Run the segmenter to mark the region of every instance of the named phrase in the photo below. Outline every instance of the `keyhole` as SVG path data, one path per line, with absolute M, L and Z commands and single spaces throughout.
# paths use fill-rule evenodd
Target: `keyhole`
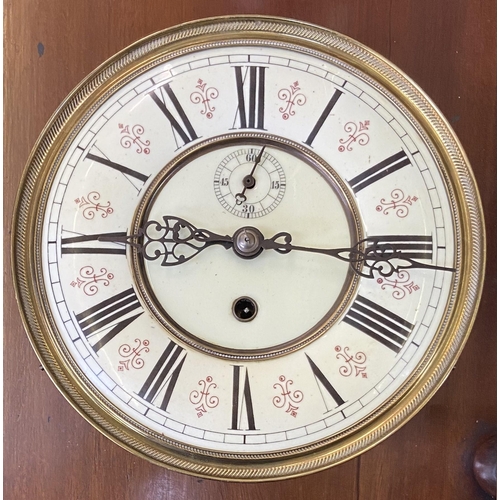
M 257 304 L 254 300 L 249 297 L 240 297 L 234 301 L 232 306 L 233 314 L 237 320 L 243 322 L 247 322 L 252 320 L 256 317 L 258 310 Z

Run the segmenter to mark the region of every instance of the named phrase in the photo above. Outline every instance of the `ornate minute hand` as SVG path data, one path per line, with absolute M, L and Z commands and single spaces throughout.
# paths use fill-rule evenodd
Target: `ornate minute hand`
M 271 249 L 283 254 L 288 253 L 293 250 L 328 255 L 351 264 L 352 269 L 361 276 L 369 278 L 375 278 L 375 271 L 380 276 L 387 277 L 398 273 L 402 270 L 412 268 L 429 269 L 447 271 L 453 271 L 457 269 L 441 266 L 437 266 L 420 262 L 414 259 L 432 259 L 432 236 L 396 236 L 392 235 L 369 237 L 359 241 L 351 247 L 347 248 L 323 249 L 291 245 L 292 237 L 288 232 L 282 232 L 269 239 L 264 239 L 261 244 L 263 249 Z M 364 264 L 360 268 L 359 264 Z

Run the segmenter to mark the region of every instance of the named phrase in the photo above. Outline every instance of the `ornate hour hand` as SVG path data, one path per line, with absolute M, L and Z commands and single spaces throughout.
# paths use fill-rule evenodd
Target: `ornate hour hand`
M 233 240 L 230 236 L 219 235 L 208 230 L 197 228 L 189 222 L 181 218 L 173 216 L 164 216 L 162 222 L 152 220 L 147 222 L 138 230 L 137 234 L 119 237 L 111 235 L 104 235 L 98 238 L 99 241 L 111 241 L 115 243 L 125 243 L 133 247 L 141 254 L 144 259 L 151 261 L 161 259 L 161 266 L 174 266 L 189 261 L 203 250 L 218 243 L 228 249 L 233 246 Z

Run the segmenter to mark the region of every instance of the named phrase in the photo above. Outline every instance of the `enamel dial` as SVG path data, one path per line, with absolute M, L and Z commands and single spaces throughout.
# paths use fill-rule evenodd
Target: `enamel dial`
M 16 286 L 28 325 L 35 347 L 59 388 L 97 428 L 130 450 L 166 467 L 207 477 L 243 480 L 289 477 L 338 463 L 365 450 L 404 423 L 444 379 L 466 338 L 480 291 L 482 234 L 480 209 L 463 152 L 438 113 L 410 82 L 380 57 L 351 41 L 366 57 L 355 54 L 341 35 L 291 21 L 237 18 L 199 22 L 180 29 L 180 42 L 169 30 L 139 43 L 101 67 L 104 82 L 91 91 L 93 74 L 69 100 L 82 99 L 82 106 L 67 118 L 54 119 L 57 141 L 43 136 L 37 148 L 48 152 L 39 165 L 35 154 L 28 169 L 37 172 L 36 197 L 24 186 L 25 210 L 19 208 L 17 227 L 39 221 L 29 231 L 32 253 L 15 247 L 19 269 L 33 269 L 37 287 Z M 478 232 L 470 247 L 462 242 L 473 226 Z M 289 34 L 299 25 L 304 29 L 303 42 Z M 233 23 L 250 23 L 249 32 L 234 28 Z M 33 295 L 35 313 L 22 305 Z M 470 202 L 461 201 L 468 189 Z

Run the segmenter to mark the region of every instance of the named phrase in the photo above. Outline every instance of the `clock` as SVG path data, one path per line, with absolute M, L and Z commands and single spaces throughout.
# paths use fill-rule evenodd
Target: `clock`
M 484 271 L 484 223 L 477 189 L 466 156 L 448 123 L 420 89 L 388 61 L 352 39 L 319 27 L 286 19 L 241 16 L 201 20 L 159 32 L 122 51 L 89 75 L 59 107 L 35 144 L 20 187 L 13 224 L 13 259 L 15 288 L 24 323 L 33 346 L 52 381 L 81 415 L 117 444 L 154 463 L 189 474 L 225 480 L 260 481 L 306 474 L 343 462 L 372 447 L 398 429 L 428 401 L 452 369 L 467 339 L 479 303 Z

